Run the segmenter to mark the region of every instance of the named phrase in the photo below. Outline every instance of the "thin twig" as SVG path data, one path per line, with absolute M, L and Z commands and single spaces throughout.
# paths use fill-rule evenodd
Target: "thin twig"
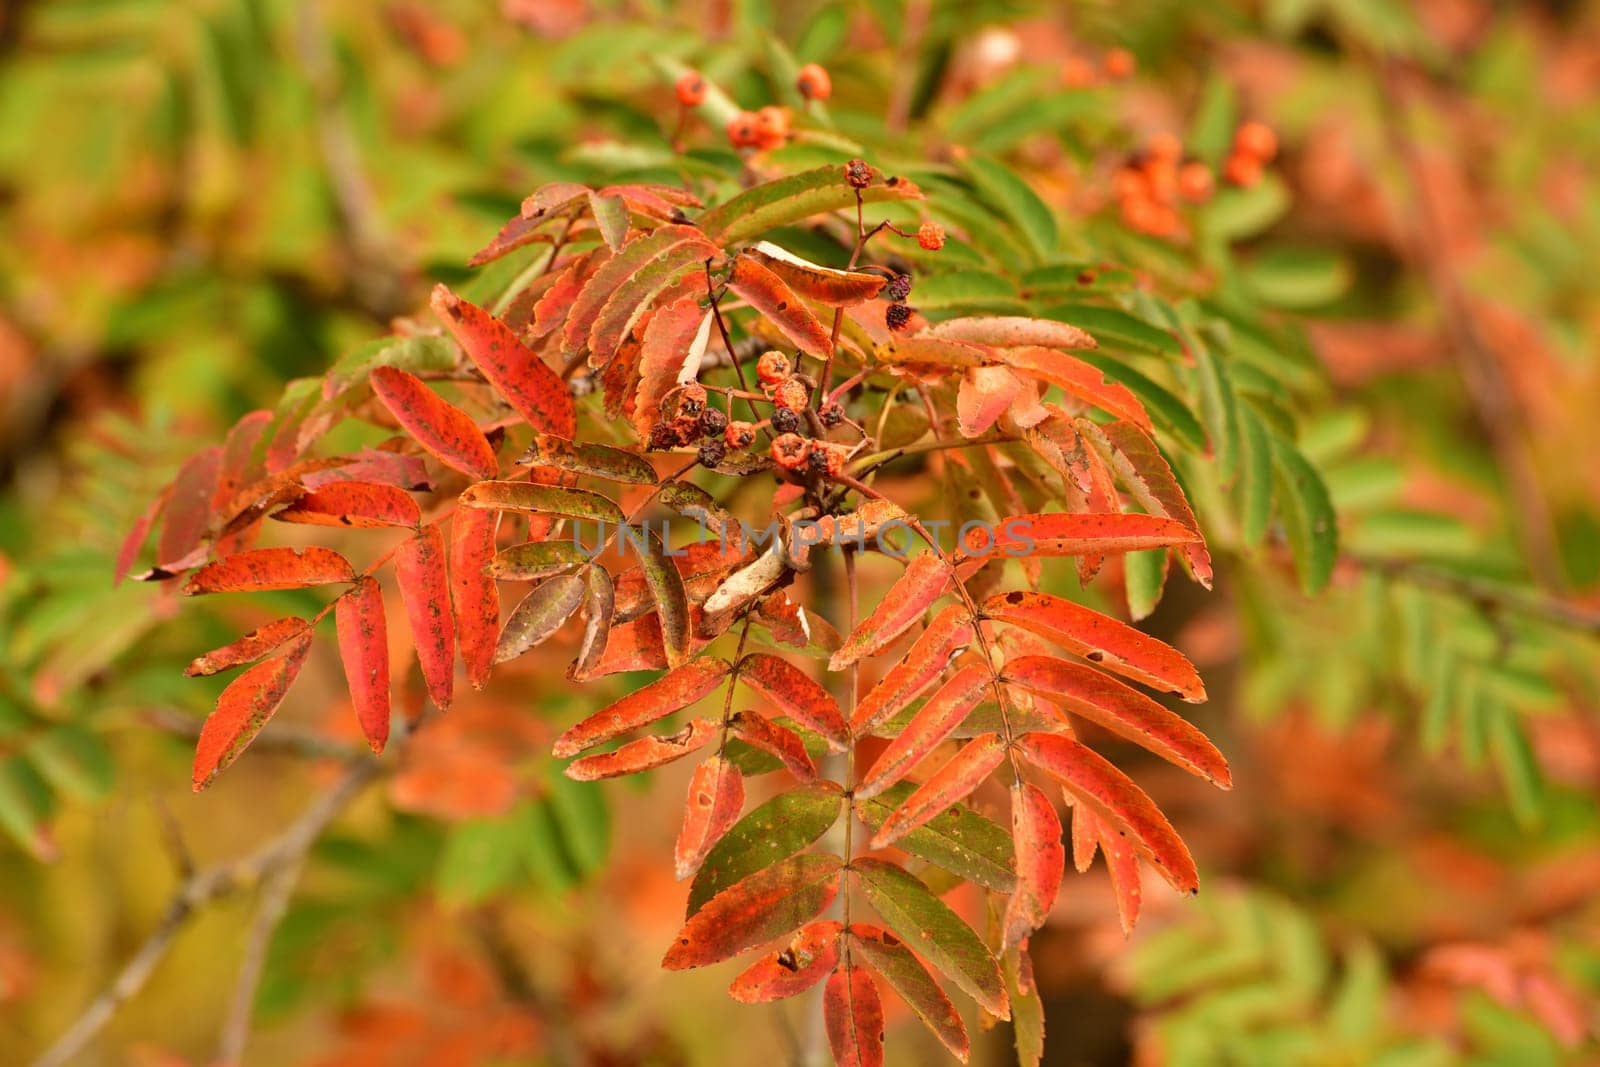
M 264 879 L 227 1015 L 221 1031 L 216 1058 L 219 1063 L 240 1063 L 248 1042 L 255 1004 L 272 939 L 285 914 L 302 870 L 304 853 L 286 859 L 284 865 L 268 873 Z
M 1512 613 L 1536 619 L 1589 636 L 1600 636 L 1600 612 L 1585 609 L 1537 591 L 1439 569 L 1414 560 L 1387 558 L 1346 552 L 1344 558 L 1360 568 L 1420 587 L 1461 597 L 1489 612 Z

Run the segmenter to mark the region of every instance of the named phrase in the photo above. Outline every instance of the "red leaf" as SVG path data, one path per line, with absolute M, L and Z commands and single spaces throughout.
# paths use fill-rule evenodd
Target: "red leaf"
M 284 522 L 358 528 L 415 527 L 420 523 L 420 510 L 414 499 L 402 489 L 390 485 L 352 481 L 329 482 L 302 496 L 287 508 L 274 514 L 273 518 Z
M 500 601 L 497 583 L 486 569 L 495 556 L 499 513 L 493 510 L 458 508 L 452 519 L 449 569 L 456 638 L 470 684 L 476 689 L 482 689 L 488 680 L 496 652 L 500 614 Z
M 442 284 L 433 289 L 431 307 L 499 395 L 535 429 L 571 439 L 576 429 L 575 403 L 565 382 L 535 353 L 520 342 L 510 329 L 483 309 L 458 297 Z
M 690 877 L 698 871 L 707 854 L 738 819 L 743 807 L 745 794 L 743 777 L 737 768 L 720 756 L 713 756 L 695 768 L 688 789 L 685 816 L 675 847 L 675 871 L 679 881 Z
M 1094 338 L 1082 329 L 1060 321 L 1014 316 L 958 317 L 941 322 L 923 331 L 919 336 L 930 337 L 1003 347 L 1033 346 L 1047 348 L 1096 349 L 1098 345 Z
M 1172 692 L 1193 703 L 1206 700 L 1203 684 L 1192 663 L 1175 648 L 1120 621 L 1060 597 L 1044 593 L 1014 592 L 990 597 L 983 606 L 983 614 L 990 619 L 1018 626 L 1061 646 L 1103 668 L 1166 692 Z
M 984 665 L 970 664 L 957 672 L 917 711 L 905 728 L 882 753 L 856 789 L 857 798 L 871 798 L 893 785 L 948 737 L 991 688 L 991 679 Z
M 735 259 L 728 286 L 753 308 L 773 323 L 800 351 L 822 359 L 830 351 L 830 334 L 797 294 L 776 273 L 754 257 L 742 255 Z
M 1128 841 L 1082 805 L 1078 805 L 1074 812 L 1075 821 L 1080 811 L 1103 849 L 1107 868 L 1118 909 L 1120 923 L 1125 934 L 1131 934 L 1140 914 L 1142 899 L 1142 881 L 1137 854 Z
M 786 660 L 764 653 L 755 653 L 744 657 L 739 666 L 738 679 L 772 701 L 781 712 L 826 739 L 836 750 L 842 748 L 848 737 L 848 729 L 836 701 L 823 687 Z
M 837 894 L 842 861 L 838 856 L 812 853 L 795 856 L 760 871 L 718 893 L 687 921 L 663 959 L 664 969 L 681 970 L 716 963 L 795 930 L 825 910 Z
M 1200 539 L 1190 527 L 1173 520 L 1150 515 L 1115 513 L 1097 514 L 1035 513 L 1008 517 L 991 538 L 987 530 L 972 529 L 962 550 L 975 559 L 997 554 L 1008 555 L 1074 556 L 1088 554 L 1114 554 L 1195 543 Z
M 746 710 L 735 714 L 730 723 L 733 734 L 740 740 L 779 759 L 800 782 L 809 783 L 816 779 L 817 769 L 798 734 L 773 722 L 755 711 Z
M 354 588 L 335 601 L 335 619 L 340 652 L 347 681 L 359 723 L 374 753 L 381 753 L 388 738 L 390 721 L 390 676 L 385 612 L 381 586 L 372 577 L 362 577 Z
M 1037 786 L 1025 782 L 1013 785 L 1011 790 L 1012 828 L 1017 860 L 1017 888 L 1007 902 L 1004 920 L 1003 949 L 1017 945 L 1044 924 L 1059 892 L 1064 872 L 1065 852 L 1061 839 L 1062 827 L 1052 802 Z
M 728 989 L 732 999 L 744 1003 L 764 1003 L 796 996 L 804 992 L 833 971 L 838 961 L 841 924 L 835 921 L 819 921 L 800 927 L 786 947 L 762 958 L 737 977 Z
M 1073 861 L 1076 870 L 1080 873 L 1086 873 L 1092 865 L 1098 846 L 1098 820 L 1086 805 L 1078 804 L 1072 806 L 1071 832 Z
M 1086 746 L 1064 735 L 1029 733 L 1016 740 L 1018 751 L 1035 765 L 1058 779 L 1074 798 L 1075 803 L 1087 804 L 1106 823 L 1130 835 L 1134 843 L 1180 893 L 1198 892 L 1198 875 L 1189 851 L 1158 807 L 1132 780 Z
M 114 565 L 113 585 L 118 586 L 127 576 L 156 521 L 165 508 L 172 491 L 170 485 L 152 501 L 131 527 L 120 546 Z
M 571 357 L 585 350 L 589 344 L 591 333 L 610 299 L 632 276 L 656 260 L 671 256 L 688 246 L 703 258 L 715 255 L 717 250 L 696 227 L 684 225 L 668 225 L 629 241 L 622 249 L 607 260 L 589 277 L 567 316 L 562 336 L 563 353 Z
M 961 376 L 957 398 L 958 428 L 965 437 L 976 437 L 984 433 L 1005 412 L 1022 388 L 1022 382 L 1008 368 L 995 366 L 981 366 L 967 369 Z
M 700 749 L 720 733 L 720 723 L 709 719 L 694 719 L 674 734 L 662 736 L 652 735 L 629 742 L 610 752 L 585 757 L 575 760 L 565 768 L 565 774 L 574 780 L 589 781 L 632 774 L 654 769 L 682 758 Z
M 599 367 L 610 363 L 632 335 L 637 324 L 658 296 L 669 305 L 683 296 L 686 288 L 703 293 L 707 290 L 702 268 L 705 260 L 717 254 L 716 249 L 707 242 L 692 240 L 676 243 L 622 281 L 608 297 L 588 335 L 589 367 Z
M 872 614 L 852 631 L 841 648 L 830 659 L 829 670 L 840 671 L 857 661 L 876 653 L 916 623 L 930 606 L 949 590 L 952 580 L 951 568 L 932 550 L 912 560 L 906 570 L 888 591 Z
M 303 666 L 312 643 L 311 635 L 307 633 L 294 640 L 286 654 L 250 668 L 228 685 L 219 697 L 216 707 L 204 723 L 198 740 L 193 770 L 193 788 L 197 792 L 208 786 L 219 772 L 231 764 L 257 735 L 279 706 Z
M 674 387 L 697 376 L 704 352 L 709 342 L 712 319 L 711 310 L 701 308 L 696 298 L 687 297 L 657 309 L 644 330 L 633 424 L 641 439 L 648 439 L 652 427 L 661 417 L 660 403 Z
M 974 634 L 964 605 L 949 605 L 938 613 L 904 655 L 866 695 L 859 704 L 851 722 L 854 736 L 864 736 L 910 703 L 941 675 L 956 652 L 972 641 Z
M 212 498 L 212 510 L 216 512 L 231 501 L 242 487 L 256 480 L 263 472 L 263 464 L 256 458 L 257 450 L 265 431 L 274 419 L 274 412 L 258 409 L 243 416 L 230 430 L 224 442 L 218 479 Z
M 665 717 L 694 703 L 716 688 L 729 673 L 730 665 L 725 659 L 710 657 L 692 661 L 669 672 L 646 686 L 602 709 L 566 730 L 555 742 L 552 753 L 559 758 L 569 758 L 583 751 Z
M 300 550 L 284 547 L 247 550 L 206 565 L 192 575 L 182 590 L 187 595 L 307 588 L 318 585 L 354 581 L 355 574 L 351 564 L 341 555 L 328 549 L 312 546 Z
M 1180 522 L 1195 532 L 1195 540 L 1179 548 L 1196 580 L 1207 589 L 1212 587 L 1213 567 L 1196 519 L 1176 478 L 1145 425 L 1136 426 L 1120 421 L 1101 426 L 1085 425 L 1080 419 L 1080 426 L 1088 438 L 1101 446 L 1105 458 L 1129 491 L 1146 510 Z
M 310 625 L 303 618 L 291 617 L 277 620 L 250 632 L 231 643 L 194 659 L 185 670 L 185 675 L 190 677 L 212 675 L 231 668 L 256 661 L 286 642 L 308 631 Z
M 880 994 L 869 972 L 862 968 L 853 967 L 847 958 L 842 967 L 830 976 L 824 992 L 824 1019 L 836 1067 L 882 1067 L 884 1060 L 884 1014 Z
M 1150 419 L 1143 405 L 1126 386 L 1106 380 L 1099 368 L 1061 352 L 1046 348 L 1021 347 L 999 349 L 1000 358 L 1013 369 L 1059 387 L 1069 395 L 1120 418 L 1130 420 L 1148 432 L 1153 428 Z
M 1005 680 L 1065 705 L 1067 709 L 1226 789 L 1231 787 L 1231 777 L 1225 758 L 1196 726 L 1143 694 L 1090 667 L 1044 656 L 1027 656 L 1007 663 L 1003 675 Z
M 493 449 L 472 418 L 465 412 L 442 399 L 415 376 L 393 367 L 380 366 L 372 369 L 370 379 L 375 393 L 400 425 L 427 451 L 448 466 L 476 478 L 484 479 L 493 478 L 498 470 L 498 462 Z
M 883 848 L 942 813 L 974 791 L 1005 759 L 1005 742 L 999 734 L 989 733 L 974 738 L 916 789 L 880 826 L 871 841 L 872 849 Z
M 221 446 L 211 446 L 196 454 L 183 464 L 171 485 L 162 531 L 158 540 L 156 561 L 159 566 L 176 563 L 188 556 L 204 541 L 210 520 L 214 493 L 220 478 L 222 458 Z
M 585 186 L 570 182 L 552 182 L 543 186 L 524 200 L 519 215 L 511 219 L 488 245 L 473 256 L 467 265 L 476 267 L 505 255 L 539 238 L 538 229 L 562 212 L 583 200 L 591 191 Z
M 454 630 L 451 610 L 450 587 L 447 575 L 444 538 L 440 524 L 436 522 L 426 526 L 396 549 L 394 560 L 397 581 L 416 648 L 419 663 L 430 697 L 441 710 L 447 709 L 452 702 L 454 673 Z
M 558 326 L 564 323 L 590 274 L 606 261 L 609 252 L 603 249 L 592 254 L 576 257 L 556 274 L 549 286 L 534 304 L 532 318 L 525 333 L 532 339 L 544 338 Z
M 760 242 L 746 253 L 779 277 L 791 288 L 803 296 L 832 307 L 855 306 L 877 297 L 888 280 L 880 274 L 829 268 L 808 261 L 770 242 Z

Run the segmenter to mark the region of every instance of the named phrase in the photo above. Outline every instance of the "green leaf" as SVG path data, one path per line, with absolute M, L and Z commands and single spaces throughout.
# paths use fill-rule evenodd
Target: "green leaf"
M 1488 742 L 1490 752 L 1510 802 L 1511 809 L 1518 823 L 1527 829 L 1542 823 L 1545 808 L 1544 785 L 1542 774 L 1526 733 L 1516 714 L 1507 706 L 1497 703 L 1488 709 Z
M 1235 475 L 1240 448 L 1239 410 L 1226 363 L 1205 345 L 1199 345 L 1195 354 L 1202 418 L 1208 429 L 1218 477 L 1225 484 L 1231 482 Z
M 1091 304 L 1069 303 L 1052 306 L 1042 312 L 1043 317 L 1076 325 L 1092 334 L 1103 348 L 1124 348 L 1182 356 L 1182 345 L 1173 334 L 1120 309 Z
M 1124 385 L 1144 404 L 1154 423 L 1161 429 L 1177 438 L 1192 451 L 1204 452 L 1207 444 L 1206 434 L 1199 420 L 1184 402 L 1164 387 L 1131 367 L 1124 361 L 1097 351 L 1077 351 L 1073 356 L 1100 369 L 1108 380 Z
M 1006 994 L 996 960 L 980 938 L 958 915 L 931 893 L 923 883 L 904 869 L 882 860 L 865 858 L 854 861 L 852 868 L 866 897 L 888 926 L 916 951 L 990 1012 L 1006 1018 Z
M 737 195 L 701 216 L 698 224 L 708 237 L 726 247 L 747 242 L 769 230 L 820 214 L 838 211 L 855 205 L 858 191 L 846 183 L 842 165 L 817 168 L 764 183 Z M 886 178 L 874 168 L 871 184 L 859 191 L 862 202 L 870 203 L 921 198 L 922 193 L 914 184 L 903 178 Z
M 1289 309 L 1304 309 L 1318 307 L 1335 301 L 1347 291 L 1352 280 L 1349 262 L 1329 252 L 1317 250 L 1273 249 L 1264 252 L 1243 266 L 1239 274 L 1240 283 L 1251 298 L 1267 305 Z
M 400 338 L 390 337 L 377 339 L 360 346 L 341 357 L 328 372 L 322 394 L 328 398 L 339 396 L 356 385 L 365 383 L 372 368 L 380 366 L 390 366 L 415 374 L 450 371 L 456 367 L 459 359 L 459 350 L 452 340 L 442 335 L 418 335 Z
M 982 198 L 1006 217 L 1025 240 L 1037 259 L 1046 259 L 1059 248 L 1059 235 L 1054 214 L 1029 185 L 1004 164 L 983 156 L 973 156 L 963 161 L 960 166 Z
M 1015 284 L 998 274 L 976 270 L 966 270 L 937 275 L 917 277 L 910 300 L 920 310 L 947 309 L 953 308 L 986 310 L 1010 313 L 1023 313 L 1026 306 L 1017 299 Z
M 1124 557 L 1124 575 L 1125 593 L 1130 616 L 1135 621 L 1140 621 L 1153 613 L 1162 596 L 1169 564 L 1167 548 L 1126 553 Z
M 54 801 L 51 791 L 34 766 L 17 754 L 0 762 L 0 827 L 31 854 L 41 859 L 54 855 L 54 847 L 49 834 L 48 820 L 53 813 Z
M 899 839 L 895 846 L 936 866 L 997 892 L 1010 892 L 1015 886 L 1015 861 L 1011 835 L 1008 829 L 965 805 L 957 804 Z M 914 782 L 901 782 L 872 798 L 856 802 L 856 814 L 875 832 L 889 816 L 917 788 Z
M 1236 487 L 1242 539 L 1247 546 L 1254 547 L 1260 544 L 1266 535 L 1271 516 L 1273 455 L 1266 427 L 1248 405 L 1240 404 L 1238 409 L 1241 451 L 1240 476 Z
M 471 819 L 455 824 L 449 829 L 436 871 L 435 888 L 441 899 L 450 904 L 467 905 L 479 903 L 514 883 L 522 869 L 523 853 L 522 843 L 525 821 L 520 810 L 512 815 L 490 818 Z
M 843 798 L 838 786 L 830 782 L 822 782 L 783 793 L 751 810 L 733 826 L 709 852 L 690 888 L 687 915 L 691 916 L 720 891 L 769 866 L 795 855 L 820 838 L 837 821 Z
M 551 763 L 545 776 L 547 792 L 543 798 L 551 816 L 563 850 L 571 859 L 576 872 L 583 876 L 590 876 L 602 869 L 608 857 L 611 843 L 611 818 L 603 790 L 571 779 L 561 772 L 559 765 Z
M 111 753 L 99 737 L 84 728 L 70 724 L 61 724 L 42 734 L 29 746 L 27 754 L 35 767 L 57 791 L 84 801 L 97 801 L 108 794 L 116 776 Z
M 1320 476 L 1294 445 L 1280 437 L 1271 436 L 1271 444 L 1285 529 L 1302 587 L 1307 594 L 1319 593 L 1329 581 L 1339 550 L 1337 523 L 1328 492 Z

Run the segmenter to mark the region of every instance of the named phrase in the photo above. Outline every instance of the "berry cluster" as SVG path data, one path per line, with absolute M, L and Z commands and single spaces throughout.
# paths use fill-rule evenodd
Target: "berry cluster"
M 1200 160 L 1183 160 L 1183 146 L 1177 137 L 1164 132 L 1151 138 L 1144 149 L 1118 170 L 1113 179 L 1113 188 L 1124 223 L 1134 230 L 1156 236 L 1169 237 L 1180 234 L 1184 227 L 1179 210 L 1179 202 L 1202 203 L 1212 195 L 1214 184 L 1210 168 Z
M 1061 84 L 1068 88 L 1089 88 L 1101 83 L 1102 77 L 1106 80 L 1125 80 L 1133 75 L 1137 65 L 1135 57 L 1128 49 L 1118 47 L 1109 50 L 1102 55 L 1099 70 L 1091 60 L 1079 55 L 1070 56 L 1062 65 L 1060 73 Z
M 791 130 L 791 116 L 788 109 L 777 106 L 766 106 L 754 111 L 740 110 L 727 122 L 725 132 L 730 143 L 735 149 L 765 151 L 780 147 L 788 141 Z M 832 93 L 831 79 L 825 68 L 813 62 L 801 68 L 796 79 L 796 89 L 806 101 L 819 103 L 830 98 Z M 707 82 L 699 72 L 691 70 L 680 76 L 675 83 L 676 98 L 684 110 L 695 108 L 704 103 L 708 92 Z
M 1260 180 L 1264 167 L 1276 156 L 1278 148 L 1277 137 L 1271 128 L 1259 121 L 1250 121 L 1243 124 L 1236 130 L 1231 153 L 1224 165 L 1223 172 L 1228 182 L 1243 187 L 1251 187 Z

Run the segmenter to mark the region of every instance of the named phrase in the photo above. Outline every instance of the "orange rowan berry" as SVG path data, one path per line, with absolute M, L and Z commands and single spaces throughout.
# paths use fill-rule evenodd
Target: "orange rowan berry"
M 1236 152 L 1227 159 L 1224 168 L 1224 177 L 1231 183 L 1238 186 L 1248 188 L 1258 183 L 1262 175 L 1261 162 L 1254 156 Z
M 1097 80 L 1097 73 L 1093 65 L 1081 56 L 1070 56 L 1063 62 L 1060 74 L 1060 79 L 1063 86 L 1069 88 L 1085 88 L 1093 86 Z
M 1235 154 L 1247 155 L 1259 163 L 1269 162 L 1276 155 L 1278 148 L 1277 136 L 1272 129 L 1263 122 L 1253 120 L 1244 123 L 1236 131 L 1234 141 Z
M 1169 203 L 1178 195 L 1177 167 L 1175 159 L 1151 157 L 1147 160 L 1143 169 L 1152 198 L 1159 203 Z
M 756 146 L 764 150 L 780 147 L 786 142 L 789 132 L 789 116 L 785 109 L 775 106 L 765 106 L 756 113 Z
M 922 222 L 917 233 L 918 245 L 925 250 L 934 251 L 941 250 L 945 242 L 945 232 L 942 226 L 930 221 Z
M 770 450 L 771 459 L 784 470 L 794 471 L 802 469 L 808 460 L 812 446 L 810 441 L 794 433 L 784 433 L 773 440 Z
M 1214 180 L 1210 167 L 1201 161 L 1189 161 L 1180 168 L 1177 175 L 1178 192 L 1187 202 L 1200 203 L 1209 199 L 1214 190 Z
M 792 363 L 784 353 L 774 350 L 769 350 L 760 356 L 757 363 L 757 378 L 763 386 L 770 387 L 789 378 L 793 372 Z
M 1182 156 L 1182 144 L 1180 138 L 1169 132 L 1162 132 L 1154 135 L 1149 139 L 1146 148 L 1147 156 L 1151 159 L 1176 163 Z
M 819 441 L 814 442 L 808 463 L 814 471 L 832 476 L 840 474 L 850 453 L 849 446 L 839 443 Z
M 696 107 L 704 101 L 706 93 L 706 84 L 702 76 L 697 72 L 691 70 L 680 76 L 675 83 L 675 93 L 680 104 L 686 108 Z
M 809 400 L 810 394 L 806 384 L 793 376 L 778 384 L 773 395 L 773 402 L 776 407 L 798 412 L 804 410 Z
M 1114 48 L 1105 53 L 1103 60 L 1103 66 L 1106 73 L 1109 77 L 1119 80 L 1128 78 L 1133 74 L 1136 68 L 1136 60 L 1133 54 L 1125 48 Z
M 746 422 L 729 422 L 724 431 L 723 439 L 725 444 L 729 449 L 740 450 L 750 447 L 756 439 L 756 429 L 753 424 Z
M 1120 201 L 1135 198 L 1148 198 L 1151 194 L 1149 180 L 1142 170 L 1133 166 L 1125 166 L 1120 168 L 1113 174 L 1111 184 L 1113 193 Z
M 739 111 L 727 124 L 726 131 L 730 144 L 736 148 L 752 148 L 758 145 L 760 138 L 760 124 L 756 113 L 748 111 Z
M 831 97 L 832 90 L 830 75 L 824 67 L 815 63 L 809 63 L 802 67 L 798 73 L 796 87 L 802 97 L 809 100 L 826 101 Z

